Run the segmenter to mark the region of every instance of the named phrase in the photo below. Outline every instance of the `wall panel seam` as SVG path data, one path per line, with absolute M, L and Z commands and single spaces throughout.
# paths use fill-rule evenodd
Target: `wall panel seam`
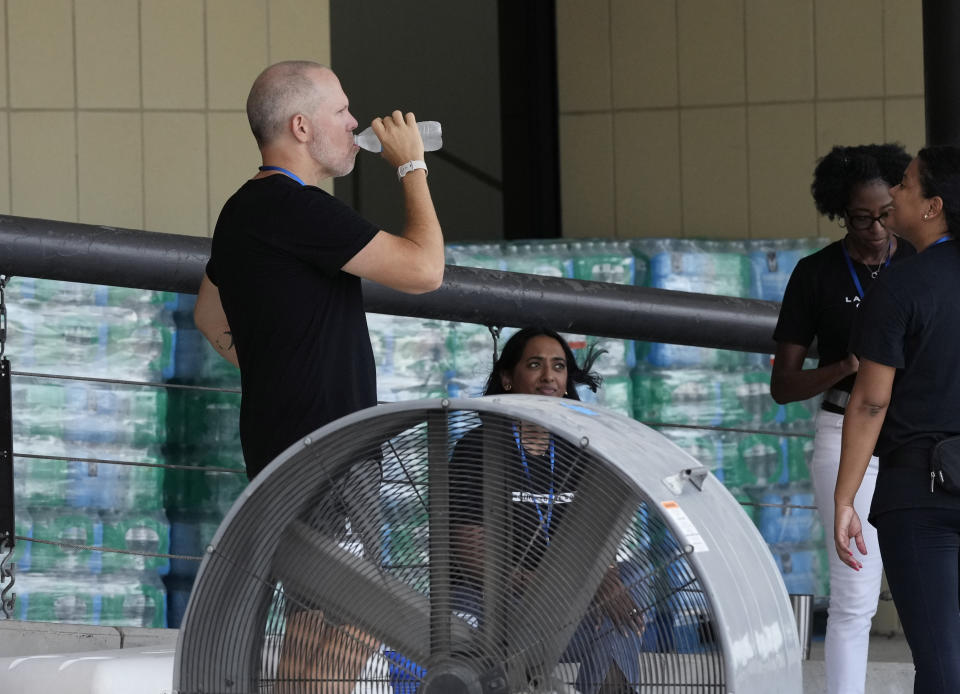
M 10 111 L 11 99 L 11 81 L 12 77 L 10 67 L 10 26 L 7 0 L 3 0 L 4 24 L 5 41 L 4 41 L 6 80 L 6 97 L 7 125 L 6 129 L 7 143 L 7 158 L 8 180 L 7 184 L 8 194 L 8 212 L 13 213 L 13 172 L 12 151 L 13 147 L 12 140 L 12 120 Z
M 205 213 L 206 223 L 205 236 L 210 237 L 213 225 L 211 206 L 212 202 L 211 198 L 212 194 L 210 138 L 210 57 L 208 13 L 209 9 L 207 0 L 203 2 L 203 44 L 204 66 L 204 92 L 205 156 L 206 208 Z
M 674 0 L 675 26 L 675 40 L 677 48 L 675 58 L 675 67 L 677 83 L 677 93 L 678 105 L 676 109 L 677 132 L 678 184 L 679 210 L 679 225 L 680 237 L 686 237 L 685 214 L 684 178 L 683 171 L 683 140 L 682 107 L 678 104 L 681 100 L 680 39 L 680 19 L 679 0 Z
M 608 0 L 607 4 L 608 16 L 608 53 L 610 96 L 610 108 L 607 112 L 610 119 L 611 145 L 612 189 L 612 226 L 614 238 L 619 238 L 618 221 L 617 171 L 616 158 L 617 129 L 613 109 L 616 99 L 615 94 L 613 48 L 613 5 L 612 0 Z
M 147 181 L 146 168 L 147 164 L 146 149 L 146 133 L 144 103 L 144 88 L 143 21 L 142 0 L 139 0 L 137 7 L 138 59 L 139 83 L 138 87 L 140 106 L 139 112 L 140 134 L 141 215 L 141 226 L 146 230 L 147 222 Z
M 76 0 L 71 3 L 71 11 L 73 46 L 72 66 L 73 76 L 73 94 L 74 98 L 73 111 L 74 138 L 75 192 L 75 213 L 77 221 L 81 221 L 80 150 L 80 140 L 79 117 L 78 52 L 77 16 Z
M 749 106 L 744 106 L 744 150 L 746 178 L 745 194 L 746 198 L 746 232 L 747 238 L 752 238 L 752 205 L 750 139 L 749 116 Z M 742 35 L 743 45 L 743 64 L 744 98 L 745 102 L 749 103 L 748 55 L 747 16 L 746 0 L 741 0 Z

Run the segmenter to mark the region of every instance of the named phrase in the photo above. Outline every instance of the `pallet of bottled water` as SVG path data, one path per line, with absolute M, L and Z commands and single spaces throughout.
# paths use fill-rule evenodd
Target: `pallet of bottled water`
M 14 444 L 14 485 L 17 535 L 34 540 L 17 542 L 15 619 L 151 627 L 166 626 L 166 591 L 161 577 L 169 570 L 169 559 L 153 555 L 169 553 L 170 529 L 164 507 L 164 448 L 167 438 L 167 391 L 154 385 L 173 376 L 176 329 L 171 316 L 176 294 L 15 277 L 7 286 L 8 335 L 6 351 L 14 372 L 11 385 Z

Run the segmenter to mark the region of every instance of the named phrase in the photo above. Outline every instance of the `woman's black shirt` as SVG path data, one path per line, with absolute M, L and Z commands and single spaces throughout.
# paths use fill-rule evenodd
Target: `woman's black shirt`
M 875 451 L 880 458 L 880 469 L 870 519 L 887 510 L 918 507 L 960 508 L 960 496 L 946 494 L 937 486 L 931 494 L 929 472 L 923 466 L 929 451 L 938 441 L 960 433 L 960 369 L 958 363 L 958 346 L 960 342 L 960 243 L 951 240 L 933 246 L 882 273 L 865 300 L 852 332 L 851 349 L 860 358 L 896 368 L 891 398 Z M 893 462 L 913 450 L 917 465 L 905 467 Z
M 575 497 L 577 483 L 582 475 L 584 456 L 577 447 L 551 435 L 549 444 L 541 455 L 534 455 L 517 442 L 515 426 L 507 421 L 481 425 L 471 430 L 455 445 L 450 465 L 451 526 L 482 525 L 484 509 L 484 472 L 493 476 L 493 484 L 503 490 L 504 496 L 497 501 L 506 512 L 506 519 L 498 515 L 495 521 L 508 523 L 506 536 L 511 548 L 511 564 L 528 570 L 535 568 L 547 546 L 548 537 L 554 536 L 562 527 L 566 509 Z M 484 457 L 485 444 L 490 447 Z
M 850 331 L 862 299 L 859 295 L 843 255 L 840 240 L 800 260 L 792 273 L 785 292 L 773 338 L 777 342 L 784 342 L 809 347 L 816 337 L 820 367 L 841 361 L 849 354 Z M 882 277 L 897 263 L 903 259 L 916 254 L 912 246 L 902 239 L 898 239 L 896 252 L 892 255 L 890 267 L 881 266 L 877 277 Z M 876 281 L 870 274 L 877 268 L 851 261 L 865 293 Z M 856 376 L 851 375 L 836 383 L 833 387 L 850 392 Z

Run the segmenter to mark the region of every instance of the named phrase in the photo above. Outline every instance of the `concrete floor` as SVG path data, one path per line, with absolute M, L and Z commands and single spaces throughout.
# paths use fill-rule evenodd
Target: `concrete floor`
M 871 636 L 869 655 L 869 661 L 899 663 L 908 663 L 913 664 L 909 648 L 902 634 L 901 635 L 883 636 L 875 635 Z M 810 660 L 824 661 L 824 642 L 822 638 L 812 640 Z
M 16 622 L 0 620 L 0 656 L 33 655 L 45 653 L 66 653 L 126 647 L 175 647 L 176 630 L 119 629 L 115 628 Z M 913 690 L 913 668 L 909 650 L 902 636 L 872 636 L 870 648 L 870 660 L 865 691 L 871 694 L 911 694 Z M 823 637 L 814 637 L 811 646 L 811 658 L 803 663 L 804 694 L 820 694 L 825 691 L 824 650 Z
M 871 694 L 913 694 L 913 666 L 909 649 L 902 635 L 890 636 L 876 636 L 871 636 L 867 677 L 865 691 Z M 812 639 L 810 659 L 803 664 L 804 694 L 821 694 L 825 692 L 824 643 L 822 637 Z

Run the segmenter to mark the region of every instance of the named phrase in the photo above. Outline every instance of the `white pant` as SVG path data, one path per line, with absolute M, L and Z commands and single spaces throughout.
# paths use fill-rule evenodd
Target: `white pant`
M 882 565 L 876 530 L 867 520 L 878 471 L 878 459 L 872 456 L 853 506 L 861 520 L 863 537 L 867 550 L 867 556 L 862 557 L 851 539 L 851 549 L 863 565 L 859 572 L 844 564 L 837 555 L 833 539 L 834 513 L 834 494 L 839 464 L 843 416 L 820 409 L 817 416 L 814 452 L 810 465 L 819 515 L 824 528 L 830 572 L 830 598 L 825 645 L 825 663 L 828 694 L 862 694 L 864 690 L 871 622 L 877 608 L 882 576 Z

